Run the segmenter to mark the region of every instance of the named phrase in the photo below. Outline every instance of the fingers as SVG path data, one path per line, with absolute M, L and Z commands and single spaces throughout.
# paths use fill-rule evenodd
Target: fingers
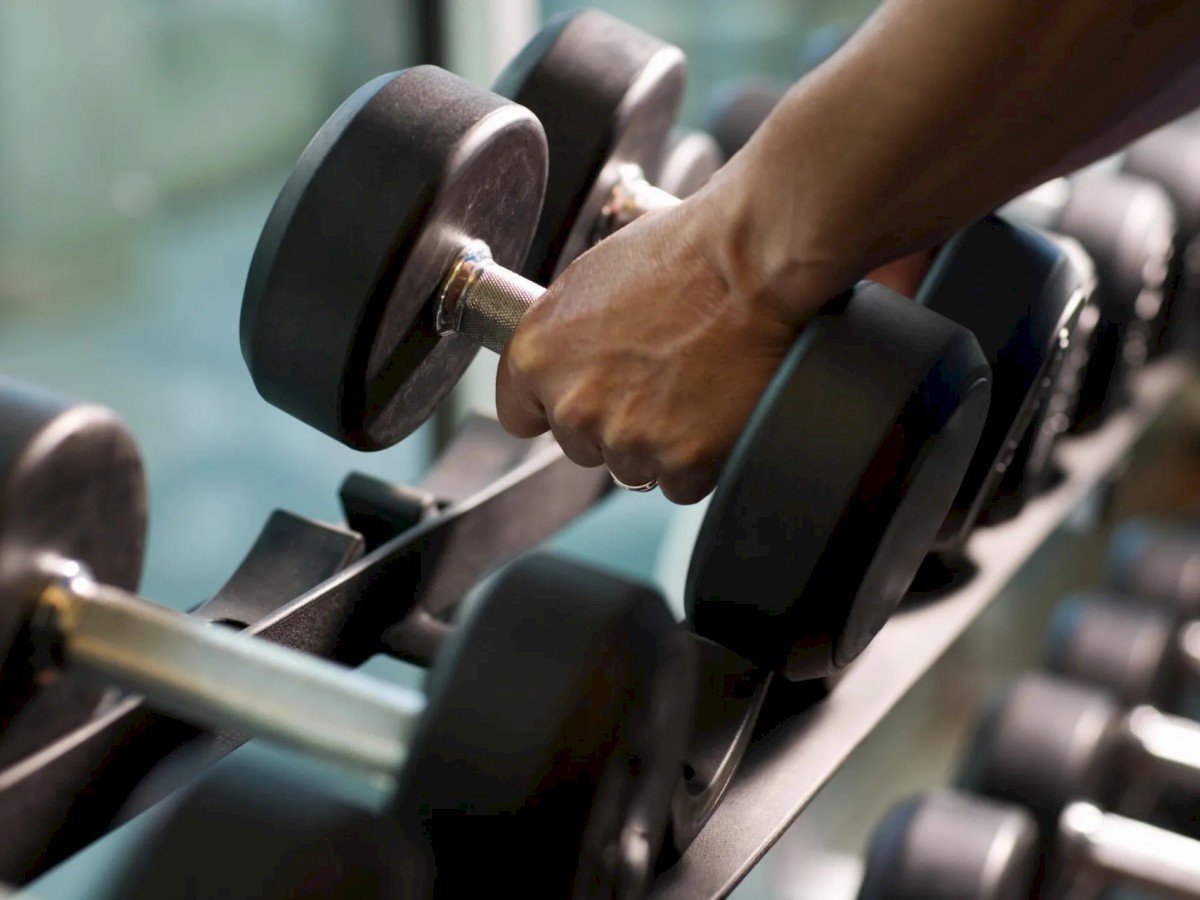
M 720 466 L 691 458 L 666 460 L 662 457 L 662 435 L 657 433 L 660 418 L 643 409 L 630 409 L 627 404 L 620 414 L 612 407 L 612 390 L 573 371 L 563 387 L 547 370 L 530 361 L 538 358 L 528 350 L 537 335 L 519 332 L 504 354 L 497 372 L 496 412 L 503 427 L 516 437 L 529 438 L 550 430 L 567 457 L 583 467 L 606 466 L 619 483 L 632 487 L 656 481 L 666 497 L 676 504 L 693 504 L 712 492 Z
M 690 505 L 701 501 L 713 491 L 719 474 L 719 466 L 708 464 L 664 474 L 659 479 L 659 487 L 666 498 L 677 505 Z
M 502 426 L 512 435 L 519 438 L 532 438 L 545 432 L 550 426 L 543 406 L 536 394 L 529 378 L 519 364 L 514 352 L 515 339 L 502 355 L 497 371 L 496 396 L 497 415 Z
M 602 450 L 593 437 L 584 430 L 566 427 L 560 422 L 554 420 L 550 421 L 550 428 L 557 442 L 567 457 L 577 464 L 585 467 L 592 468 L 603 465 L 605 462 Z
M 616 451 L 610 448 L 601 448 L 605 465 L 619 483 L 630 487 L 644 485 L 658 479 L 657 467 L 648 454 Z

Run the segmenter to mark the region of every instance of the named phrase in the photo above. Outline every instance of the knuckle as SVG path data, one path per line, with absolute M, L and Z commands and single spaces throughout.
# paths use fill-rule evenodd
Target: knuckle
M 544 350 L 545 344 L 538 329 L 521 327 L 516 331 L 509 343 L 506 352 L 507 365 L 511 374 L 522 379 L 535 377 L 545 370 L 549 355 Z
M 652 425 L 640 417 L 627 415 L 618 415 L 609 419 L 605 424 L 603 438 L 604 446 L 619 454 L 641 457 L 650 457 L 655 455 L 656 439 Z
M 590 396 L 586 390 L 576 389 L 567 392 L 553 405 L 552 418 L 564 429 L 590 435 L 598 433 L 601 423 L 601 411 L 599 406 Z

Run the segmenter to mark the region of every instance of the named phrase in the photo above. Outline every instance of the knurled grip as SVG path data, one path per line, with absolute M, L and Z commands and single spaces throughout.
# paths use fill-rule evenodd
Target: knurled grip
M 463 251 L 448 274 L 439 297 L 436 315 L 438 331 L 443 334 L 463 334 L 482 346 L 498 354 L 503 352 L 525 313 L 545 292 L 544 288 L 495 263 L 486 246 L 480 242 L 472 242 Z
M 486 348 L 499 354 L 503 352 L 521 320 L 530 307 L 545 293 L 545 289 L 513 272 L 488 261 L 479 263 L 464 289 L 459 301 L 461 310 L 457 330 Z

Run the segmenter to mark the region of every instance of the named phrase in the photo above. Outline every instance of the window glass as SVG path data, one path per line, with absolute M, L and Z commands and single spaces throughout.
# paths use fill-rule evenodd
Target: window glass
M 11 0 L 0 5 L 0 375 L 41 384 L 72 398 L 111 405 L 129 422 L 140 441 L 151 478 L 151 535 L 144 591 L 176 607 L 190 606 L 215 589 L 232 570 L 273 507 L 336 521 L 336 485 L 353 467 L 411 481 L 429 450 L 424 434 L 380 455 L 356 454 L 278 411 L 256 395 L 239 352 L 238 319 L 243 283 L 259 230 L 288 170 L 321 122 L 360 83 L 413 60 L 411 12 L 405 3 L 350 0 Z

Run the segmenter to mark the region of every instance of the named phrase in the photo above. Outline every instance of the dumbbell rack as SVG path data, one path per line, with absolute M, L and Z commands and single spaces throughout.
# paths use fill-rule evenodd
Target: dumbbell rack
M 765 715 L 766 725 L 755 737 L 722 802 L 682 859 L 658 877 L 651 895 L 656 898 L 725 897 L 765 855 L 882 720 L 906 696 L 963 632 L 981 615 L 1054 532 L 1116 476 L 1142 438 L 1194 375 L 1191 364 L 1169 357 L 1146 367 L 1133 381 L 1131 403 L 1097 431 L 1062 442 L 1058 458 L 1065 475 L 1053 490 L 1035 499 L 1012 521 L 976 531 L 967 547 L 967 554 L 979 567 L 962 586 L 902 607 L 858 660 L 814 704 L 811 692 L 790 698 L 787 685 L 781 693 L 785 708 Z

